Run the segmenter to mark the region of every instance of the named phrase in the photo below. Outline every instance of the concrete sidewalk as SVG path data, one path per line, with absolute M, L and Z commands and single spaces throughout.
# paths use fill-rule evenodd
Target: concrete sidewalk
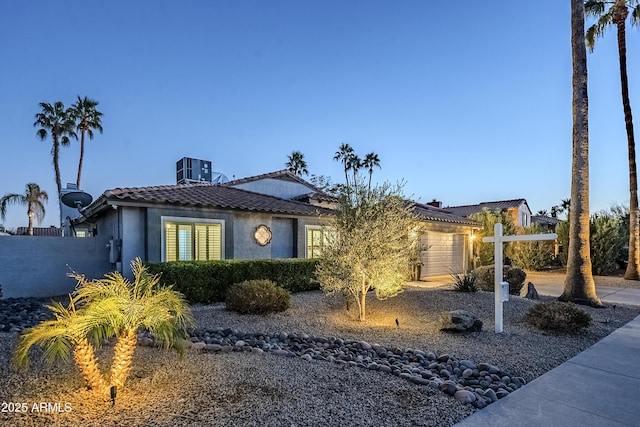
M 606 337 L 588 349 L 500 400 L 477 412 L 455 426 L 502 426 L 587 427 L 640 426 L 640 368 L 640 315 L 631 322 Z M 603 302 L 610 304 L 623 304 L 640 305 L 640 290 L 614 287 L 597 287 L 596 292 Z M 535 286 L 541 295 L 559 296 L 563 289 L 563 284 L 538 282 Z

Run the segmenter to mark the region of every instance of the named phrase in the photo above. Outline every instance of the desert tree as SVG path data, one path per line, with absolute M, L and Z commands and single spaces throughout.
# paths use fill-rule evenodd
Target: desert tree
M 403 290 L 407 279 L 411 273 L 410 259 L 416 253 L 419 236 L 419 219 L 413 212 L 413 205 L 407 202 L 401 192 L 401 185 L 394 186 L 386 184 L 369 189 L 356 174 L 356 179 L 351 185 L 351 189 L 342 188 L 334 219 L 328 227 L 331 231 L 320 256 L 317 268 L 317 278 L 326 294 L 341 293 L 355 301 L 359 309 L 359 321 L 366 321 L 366 297 L 368 292 L 374 288 L 377 299 L 384 299 L 395 296 Z
M 0 200 L 0 216 L 4 221 L 6 214 L 7 206 L 11 204 L 20 204 L 27 207 L 28 225 L 28 235 L 33 236 L 33 227 L 34 219 L 38 224 L 44 219 L 45 213 L 45 209 L 44 205 L 48 200 L 48 194 L 40 189 L 39 185 L 34 183 L 28 183 L 26 186 L 25 193 L 23 194 L 12 193 L 4 195 Z
M 588 79 L 585 34 L 585 10 L 583 0 L 571 0 L 571 35 L 572 57 L 572 111 L 573 121 L 572 144 L 572 166 L 571 199 L 569 213 L 569 237 L 567 266 L 564 289 L 558 300 L 571 302 L 598 307 L 604 307 L 596 293 L 591 264 L 590 251 L 589 181 L 589 169 L 588 108 Z

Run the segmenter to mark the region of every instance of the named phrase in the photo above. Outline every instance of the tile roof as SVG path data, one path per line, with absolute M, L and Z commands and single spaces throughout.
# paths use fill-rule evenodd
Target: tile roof
M 33 236 L 59 237 L 62 236 L 62 232 L 61 228 L 58 228 L 54 226 L 49 227 L 33 227 Z M 16 231 L 16 235 L 28 235 L 28 227 L 17 227 Z
M 559 220 L 556 218 L 544 215 L 532 215 L 531 218 L 531 222 L 536 223 L 542 225 L 550 226 L 554 226 L 558 224 Z
M 444 210 L 448 211 L 456 215 L 465 216 L 465 217 L 481 211 L 486 208 L 492 211 L 513 208 L 517 208 L 524 203 L 528 206 L 526 199 L 517 199 L 488 202 L 482 202 L 478 204 L 472 205 L 450 206 L 445 207 Z
M 159 186 L 124 188 L 117 188 L 105 191 L 96 201 L 83 210 L 83 216 L 87 217 L 95 214 L 106 208 L 106 206 L 121 203 L 136 205 L 157 204 L 162 205 L 197 206 L 220 209 L 238 210 L 300 215 L 332 214 L 330 210 L 305 203 L 253 192 L 224 185 L 215 185 L 207 183 L 194 183 Z
M 233 186 L 244 183 L 252 182 L 264 179 L 278 179 L 288 181 L 296 182 L 300 183 L 309 187 L 315 191 L 322 191 L 310 183 L 295 174 L 287 169 L 276 171 L 259 175 L 237 179 L 226 182 L 220 185 L 227 186 Z
M 445 222 L 476 227 L 481 227 L 482 224 L 464 217 L 449 212 L 445 209 L 439 208 L 425 204 L 415 203 L 414 210 L 422 219 L 430 221 Z

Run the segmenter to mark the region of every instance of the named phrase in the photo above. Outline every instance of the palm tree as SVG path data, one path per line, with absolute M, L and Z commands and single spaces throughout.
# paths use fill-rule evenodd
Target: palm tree
M 6 209 L 9 204 L 21 204 L 27 206 L 28 224 L 28 235 L 33 236 L 33 223 L 34 217 L 37 223 L 39 223 L 44 219 L 45 213 L 44 203 L 48 202 L 48 194 L 44 191 L 42 191 L 38 185 L 34 183 L 28 183 L 24 194 L 5 194 L 0 200 L 0 216 L 4 221 L 6 214 Z
M 348 156 L 347 165 L 347 169 L 352 171 L 353 177 L 353 182 L 354 188 L 357 184 L 357 174 L 360 169 L 363 165 L 362 166 L 362 161 L 360 157 L 354 153 L 352 153 Z
M 596 294 L 590 255 L 589 231 L 589 185 L 588 150 L 589 146 L 588 135 L 588 103 L 586 50 L 584 28 L 585 11 L 583 0 L 571 0 L 571 35 L 573 72 L 572 83 L 573 94 L 572 103 L 573 126 L 571 203 L 569 214 L 569 237 L 567 269 L 563 292 L 559 300 L 600 307 L 604 307 Z
M 99 102 L 86 97 L 82 98 L 78 95 L 76 103 L 71 106 L 71 113 L 77 124 L 76 128 L 80 133 L 81 137 L 80 144 L 80 154 L 78 166 L 78 170 L 76 184 L 77 188 L 80 188 L 80 182 L 84 156 L 85 140 L 85 134 L 89 136 L 89 139 L 93 139 L 94 134 L 93 129 L 98 130 L 101 134 L 103 131 L 101 120 L 103 113 L 99 112 L 96 108 Z
M 132 283 L 117 272 L 107 274 L 104 279 L 87 282 L 83 276 L 74 275 L 79 282 L 77 297 L 88 302 L 88 309 L 93 313 L 103 313 L 103 317 L 109 319 L 109 326 L 117 337 L 117 342 L 114 348 L 114 357 L 111 370 L 110 385 L 119 388 L 123 386 L 130 371 L 137 342 L 137 331 L 141 328 L 148 330 L 166 347 L 175 347 L 179 352 L 183 351 L 182 342 L 188 335 L 187 330 L 194 322 L 188 305 L 182 295 L 171 288 L 158 286 L 159 276 L 151 276 L 137 257 L 131 264 L 134 279 Z
M 377 154 L 373 152 L 367 154 L 362 162 L 362 167 L 366 168 L 369 172 L 368 189 L 372 188 L 371 187 L 371 182 L 373 170 L 374 166 L 380 168 L 380 162 L 379 158 Z
M 306 175 L 308 175 L 307 163 L 304 159 L 304 155 L 299 151 L 294 151 L 288 156 L 288 160 L 285 165 L 289 171 L 299 176 Z
M 346 143 L 342 143 L 337 151 L 334 156 L 334 160 L 338 161 L 342 163 L 344 167 L 345 177 L 345 184 L 348 189 L 349 183 L 348 172 L 351 168 L 351 163 L 355 155 L 353 149 L 350 145 Z
M 45 321 L 28 330 L 20 337 L 14 355 L 14 361 L 19 366 L 25 366 L 28 361 L 29 349 L 35 344 L 44 347 L 45 362 L 51 363 L 57 359 L 68 360 L 70 351 L 73 347 L 73 357 L 89 387 L 97 391 L 105 391 L 107 383 L 101 373 L 95 356 L 94 347 L 87 338 L 90 334 L 94 340 L 99 341 L 106 337 L 109 331 L 104 318 L 92 317 L 85 312 L 76 310 L 76 299 L 70 296 L 70 306 L 66 308 L 59 302 L 47 307 L 54 313 L 55 320 Z
M 629 14 L 629 7 L 633 7 L 632 21 L 637 24 L 640 17 L 640 6 L 638 0 L 615 0 L 608 10 L 606 4 L 611 4 L 611 1 L 599 0 L 586 0 L 585 5 L 586 14 L 599 17 L 597 22 L 586 31 L 586 42 L 589 49 L 593 52 L 595 45 L 595 40 L 603 35 L 606 28 L 610 25 L 615 25 L 617 29 L 617 38 L 620 74 L 622 101 L 627 135 L 630 191 L 630 207 L 629 212 L 630 216 L 628 262 L 624 278 L 628 280 L 640 280 L 640 230 L 638 200 L 638 191 L 635 146 L 633 123 L 629 95 L 626 59 L 626 20 Z
M 69 109 L 65 110 L 63 103 L 58 101 L 52 105 L 48 103 L 39 103 L 42 112 L 35 114 L 36 120 L 33 125 L 41 127 L 37 131 L 37 135 L 41 140 L 45 140 L 50 132 L 53 143 L 51 153 L 52 153 L 58 196 L 59 199 L 61 192 L 61 181 L 59 165 L 59 149 L 60 145 L 65 146 L 69 145 L 71 137 L 78 139 L 76 133 L 74 132 L 75 122 Z

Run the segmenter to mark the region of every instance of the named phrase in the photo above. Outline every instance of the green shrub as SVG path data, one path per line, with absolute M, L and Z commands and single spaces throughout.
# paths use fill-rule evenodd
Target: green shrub
M 522 241 L 518 242 L 510 242 L 510 256 L 514 265 L 519 268 L 539 271 L 544 269 L 552 264 L 554 245 L 554 241 Z M 540 226 L 535 223 L 530 226 L 523 229 L 521 234 L 539 234 L 543 232 Z
M 478 288 L 484 291 L 494 292 L 495 283 L 494 285 L 495 278 L 495 266 L 483 266 L 474 269 L 472 273 L 476 280 Z M 526 278 L 526 273 L 522 270 L 518 268 L 512 268 L 511 266 L 505 265 L 503 268 L 503 279 L 509 283 L 509 293 L 512 295 L 518 295 Z
M 625 245 L 628 234 L 624 235 L 624 226 L 620 219 L 605 211 L 593 215 L 591 219 L 590 228 L 590 239 L 592 270 L 593 274 L 600 275 L 606 275 L 615 271 L 618 266 L 618 261 Z
M 285 290 L 277 286 L 274 282 L 267 280 L 249 280 L 231 286 L 227 292 L 226 301 L 226 305 L 227 309 L 243 314 L 262 314 L 285 311 L 290 305 L 290 294 Z
M 556 301 L 540 303 L 532 307 L 527 313 L 525 319 L 529 324 L 540 329 L 550 331 L 568 333 L 575 333 L 590 326 L 591 320 L 591 316 L 587 313 L 579 308 L 575 304 Z
M 453 285 L 455 290 L 461 292 L 478 292 L 478 287 L 476 283 L 476 277 L 470 272 L 466 272 L 464 273 L 451 273 L 450 275 L 454 281 Z
M 245 281 L 262 279 L 276 282 L 283 288 L 291 292 L 298 292 L 319 289 L 319 285 L 315 278 L 316 260 L 302 259 L 278 259 L 276 260 L 233 260 L 211 261 L 185 261 L 149 264 L 149 270 L 150 274 L 161 274 L 161 283 L 174 285 L 174 289 L 182 293 L 191 304 L 198 303 L 206 304 L 224 301 L 227 291 L 231 285 Z

